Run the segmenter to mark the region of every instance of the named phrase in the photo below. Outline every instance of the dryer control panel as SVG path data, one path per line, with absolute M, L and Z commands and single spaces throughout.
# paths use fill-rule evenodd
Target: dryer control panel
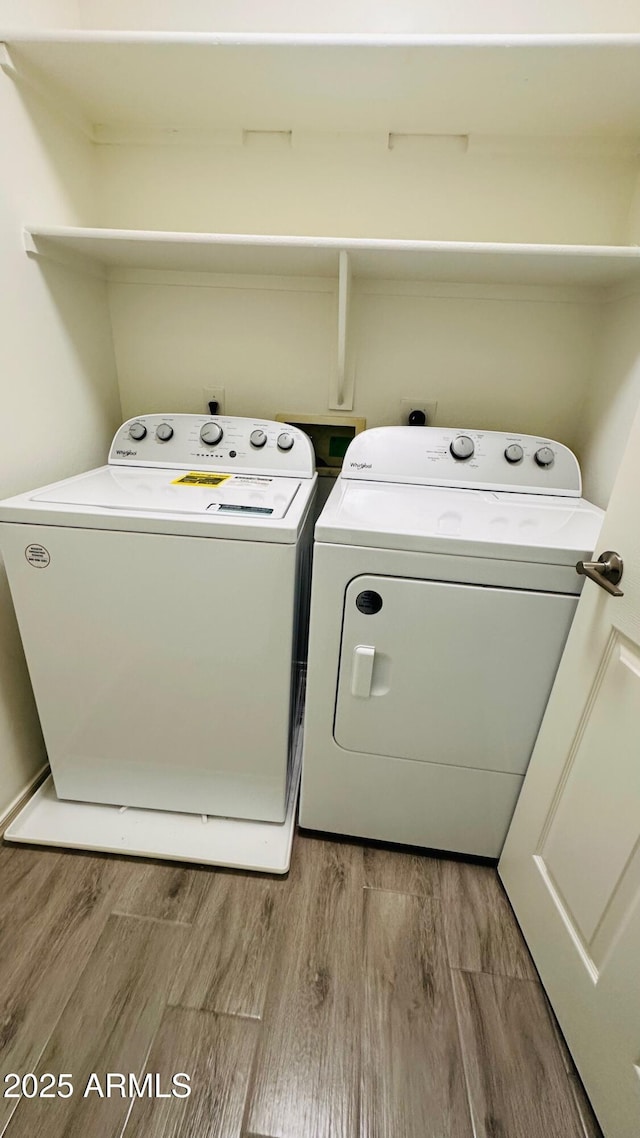
M 403 483 L 579 497 L 581 493 L 581 474 L 576 456 L 563 444 L 538 436 L 457 428 L 394 426 L 368 429 L 354 438 L 344 456 L 342 478 Z
M 315 458 L 312 444 L 308 436 L 298 428 L 274 421 L 228 416 L 207 416 L 187 414 L 149 414 L 128 420 L 117 431 L 111 446 L 108 461 L 110 465 L 177 468 L 198 471 L 214 471 L 310 478 L 315 477 Z

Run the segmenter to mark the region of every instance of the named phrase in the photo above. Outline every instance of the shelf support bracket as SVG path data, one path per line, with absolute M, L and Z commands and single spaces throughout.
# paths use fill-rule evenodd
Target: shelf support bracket
M 335 390 L 330 394 L 329 408 L 333 410 L 353 410 L 354 373 L 348 352 L 349 315 L 350 309 L 352 275 L 350 258 L 348 252 L 341 250 L 339 256 L 338 306 L 337 351 L 337 361 Z
M 75 272 L 83 273 L 101 280 L 107 280 L 107 274 L 103 265 L 98 261 L 75 251 L 67 249 L 55 243 L 34 234 L 28 229 L 23 229 L 23 243 L 25 251 L 29 257 L 40 259 L 44 258 L 57 263 Z
M 0 42 L 0 69 L 18 85 L 23 84 L 27 87 L 52 110 L 60 115 L 75 129 L 91 142 L 95 141 L 93 126 L 89 119 L 53 84 L 49 85 L 41 77 L 35 69 L 28 65 L 16 63 L 6 42 Z
M 16 69 L 11 58 L 6 42 L 0 42 L 0 68 L 11 78 L 15 77 Z

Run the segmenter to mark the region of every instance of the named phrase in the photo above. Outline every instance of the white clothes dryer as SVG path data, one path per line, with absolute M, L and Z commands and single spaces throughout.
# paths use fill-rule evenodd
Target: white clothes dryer
M 602 511 L 582 499 L 579 462 L 567 448 L 548 439 L 498 432 L 385 426 L 365 431 L 350 444 L 340 477 L 316 525 L 300 821 L 303 827 L 496 858 L 501 850 L 575 610 L 583 579 L 576 574 L 575 561 L 591 557 L 602 521 Z
M 36 825 L 33 802 L 6 835 L 10 838 L 280 870 L 287 869 L 295 794 L 292 776 L 297 670 L 305 654 L 312 531 L 312 506 L 317 483 L 311 440 L 300 430 L 270 421 L 178 414 L 141 416 L 124 424 L 115 435 L 106 466 L 1 503 L 1 544 L 55 784 L 44 789 L 49 807 L 64 803 L 55 820 Z M 219 845 L 211 824 L 203 831 L 202 817 L 247 820 Z M 289 833 L 271 863 L 267 847 L 289 815 Z M 159 848 L 151 811 L 172 812 Z M 113 807 L 134 808 L 134 820 L 120 817 Z M 200 830 L 195 847 L 190 836 L 195 825 Z

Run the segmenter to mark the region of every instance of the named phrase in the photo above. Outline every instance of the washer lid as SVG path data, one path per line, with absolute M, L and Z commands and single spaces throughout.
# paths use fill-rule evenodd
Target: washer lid
M 137 467 L 122 467 L 108 466 L 29 495 L 31 502 L 78 506 L 92 511 L 96 509 L 120 512 L 202 515 L 210 517 L 255 519 L 276 521 L 284 517 L 300 487 L 300 481 L 292 478 L 207 471 L 192 471 Z
M 315 532 L 316 540 L 327 543 L 560 564 L 574 564 L 577 559 L 590 557 L 595 547 L 604 513 L 583 499 L 462 489 L 454 489 L 339 479 L 318 520 Z

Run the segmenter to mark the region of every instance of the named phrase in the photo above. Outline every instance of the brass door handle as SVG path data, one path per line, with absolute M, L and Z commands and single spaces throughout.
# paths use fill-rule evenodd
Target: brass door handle
M 617 587 L 623 573 L 623 560 L 615 551 L 605 551 L 596 561 L 588 562 L 579 561 L 576 565 L 577 573 L 585 576 L 596 583 L 612 596 L 619 597 L 624 595 L 623 591 Z

